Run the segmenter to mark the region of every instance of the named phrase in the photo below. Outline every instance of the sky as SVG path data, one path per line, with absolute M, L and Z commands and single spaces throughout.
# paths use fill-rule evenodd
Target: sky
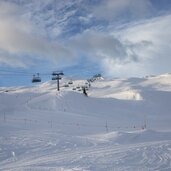
M 12 0 L 0 0 L 0 86 L 31 85 L 32 75 L 39 72 L 43 82 L 51 79 L 51 72 L 58 70 L 62 70 L 67 77 L 72 78 L 88 78 L 100 72 L 105 78 L 126 77 L 143 77 L 147 75 L 156 75 L 171 72 L 171 1 L 169 0 L 76 0 Z

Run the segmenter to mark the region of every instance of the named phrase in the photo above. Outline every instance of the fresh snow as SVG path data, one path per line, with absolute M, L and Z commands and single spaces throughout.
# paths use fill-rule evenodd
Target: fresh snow
M 73 80 L 73 84 L 68 87 L 63 87 L 68 83 L 69 79 L 65 78 L 61 81 L 61 92 L 56 92 L 56 82 L 52 81 L 30 87 L 4 87 L 0 88 L 0 170 L 5 171 L 42 171 L 46 170 L 73 171 L 123 171 L 127 170 L 130 171 L 134 170 L 141 171 L 163 170 L 167 171 L 171 170 L 171 118 L 170 114 L 171 108 L 171 74 L 165 74 L 157 76 L 150 76 L 143 78 L 136 78 L 120 79 L 118 78 L 111 80 L 102 79 L 92 82 L 88 92 L 88 97 L 84 96 L 82 91 L 73 90 L 73 88 L 84 86 L 87 80 Z

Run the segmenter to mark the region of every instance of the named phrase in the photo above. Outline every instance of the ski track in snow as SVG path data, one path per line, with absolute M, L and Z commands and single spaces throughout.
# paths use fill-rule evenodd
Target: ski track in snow
M 137 170 L 162 170 L 171 168 L 170 160 L 171 156 L 171 141 L 162 141 L 158 142 L 152 142 L 135 144 L 127 145 L 113 145 L 96 147 L 84 148 L 80 148 L 72 150 L 66 152 L 62 152 L 53 154 L 45 154 L 41 156 L 34 157 L 28 156 L 22 156 L 22 159 L 7 163 L 1 163 L 2 170 L 34 170 L 34 167 L 40 170 L 44 167 L 50 169 L 57 168 L 61 168 L 65 167 L 72 168 L 76 167 L 80 165 L 83 167 L 87 167 L 88 170 L 104 170 L 102 169 L 113 170 L 117 169 L 120 170 L 130 170 L 134 168 Z M 129 166 L 132 165 L 132 167 Z
M 144 79 L 129 79 L 106 82 L 105 81 L 95 82 L 89 93 L 90 97 L 84 97 L 81 93 L 71 92 L 72 88 L 57 93 L 50 83 L 42 85 L 35 88 L 17 88 L 17 90 L 10 93 L 0 93 L 0 171 L 44 171 L 48 170 L 71 171 L 132 171 L 134 170 L 139 171 L 167 171 L 171 170 L 171 132 L 161 132 L 149 130 L 140 130 L 129 132 L 127 125 L 142 124 L 143 114 L 148 114 L 148 123 L 158 130 L 166 128 L 170 131 L 170 114 L 171 86 L 168 85 L 169 81 L 164 81 L 160 86 L 160 79 L 171 80 L 170 74 L 159 77 Z M 121 132 L 105 133 L 105 123 L 108 119 L 110 132 L 112 124 L 116 126 L 126 127 L 125 132 Z M 139 93 L 140 99 L 134 98 L 129 92 Z M 75 86 L 81 83 L 85 81 L 78 81 Z M 167 90 L 162 89 L 164 84 Z M 157 87 L 154 83 L 158 82 Z

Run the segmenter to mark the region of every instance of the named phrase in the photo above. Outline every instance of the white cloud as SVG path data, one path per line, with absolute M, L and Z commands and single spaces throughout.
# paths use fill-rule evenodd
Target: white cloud
M 51 42 L 48 40 L 42 37 L 40 37 L 38 31 L 36 27 L 34 27 L 33 23 L 22 18 L 19 7 L 10 3 L 0 3 L 0 34 L 1 32 L 0 41 L 0 51 L 3 52 L 3 56 L 1 52 L 0 55 L 0 61 L 4 61 L 4 55 L 5 57 L 6 56 L 5 63 L 10 65 L 19 66 L 26 66 L 24 64 L 26 53 L 28 58 L 29 55 L 30 56 L 44 59 L 53 61 L 57 63 L 64 58 L 67 62 L 68 59 L 70 62 L 69 56 L 72 56 L 72 53 L 70 51 L 60 44 L 56 42 Z M 22 61 L 23 65 L 19 64 L 18 60 Z M 5 56 L 5 51 L 7 53 L 6 55 Z M 12 62 L 12 61 L 16 61 L 17 62 Z
M 146 42 L 150 45 L 145 48 L 135 46 L 134 49 L 135 53 L 138 54 L 138 55 L 141 60 L 141 62 L 144 66 L 144 71 L 145 71 L 149 73 L 153 73 L 158 74 L 164 72 L 169 72 L 171 67 L 171 31 L 170 33 L 171 27 L 171 15 L 167 15 L 165 16 L 161 16 L 153 19 L 147 20 L 142 23 L 139 23 L 135 24 L 124 30 L 119 33 L 122 42 L 123 41 L 128 41 L 133 44 L 138 44 L 141 42 Z
M 143 49 L 147 48 L 151 46 L 151 42 L 145 41 L 140 41 L 136 43 L 135 43 L 128 41 L 120 40 L 113 35 L 109 33 L 99 32 L 90 30 L 76 36 L 70 40 L 69 44 L 75 52 L 75 56 L 84 56 L 88 58 L 94 62 L 100 65 L 106 75 L 114 75 L 117 73 L 125 73 L 131 70 L 130 69 L 130 68 L 122 70 L 122 71 L 119 69 L 126 67 L 124 66 L 142 65 L 137 63 L 141 63 L 141 58 L 140 58 L 138 53 L 138 49 Z
M 148 15 L 154 10 L 150 1 L 150 0 L 112 0 L 104 0 L 98 5 L 94 8 L 93 7 L 92 12 L 96 18 L 103 19 L 107 20 L 108 21 L 120 18 L 125 19 L 130 18 L 128 17 L 134 18 L 147 16 Z
M 23 58 L 19 56 L 15 56 L 15 54 L 10 54 L 10 53 L 6 51 L 0 50 L 0 64 L 4 65 L 4 64 L 9 66 L 12 67 L 16 66 L 24 68 L 28 67 L 27 66 L 32 64 L 31 60 L 27 59 L 24 60 Z
M 35 58 L 43 59 L 51 61 L 57 64 L 70 65 L 75 62 L 81 57 L 86 57 L 100 65 L 104 71 L 106 75 L 124 76 L 133 75 L 143 75 L 149 73 L 155 73 L 165 71 L 171 69 L 171 32 L 170 34 L 171 26 L 171 15 L 158 17 L 158 18 L 151 19 L 132 25 L 119 31 L 94 31 L 90 29 L 68 39 L 63 40 L 63 43 L 53 42 L 41 36 L 42 35 L 33 23 L 25 19 L 22 14 L 22 10 L 17 6 L 7 3 L 0 3 L 0 30 L 1 34 L 0 39 L 0 63 L 4 63 L 13 66 L 27 67 L 33 63 L 32 59 Z M 133 15 L 140 15 L 152 8 L 148 0 L 141 1 L 131 0 L 106 0 L 95 9 L 94 14 L 97 17 L 101 17 L 105 19 L 113 19 L 122 13 L 128 11 Z M 80 20 L 86 20 L 85 18 L 80 18 Z
M 101 67 L 104 72 L 104 75 L 108 77 L 115 77 L 113 76 L 118 77 L 118 76 L 123 77 L 130 77 L 146 75 L 148 73 L 145 69 L 144 71 L 144 67 L 143 63 L 137 62 L 138 63 L 133 62 L 125 63 L 127 64 L 120 63 L 116 63 L 114 59 L 112 58 L 104 58 L 101 62 Z
M 83 55 L 91 58 L 97 60 L 99 60 L 105 57 L 113 58 L 119 61 L 125 61 L 125 63 L 128 59 L 128 55 L 130 59 L 131 60 L 135 59 L 135 55 L 134 58 L 131 54 L 129 55 L 127 51 L 128 48 L 131 52 L 132 51 L 128 44 L 125 43 L 125 44 L 121 42 L 113 36 L 107 33 L 88 30 L 90 31 L 86 31 L 83 33 L 78 35 L 71 39 L 69 43 L 72 48 L 73 49 L 74 49 L 77 56 L 83 54 Z
M 75 52 L 77 56 L 81 55 L 89 57 L 92 60 L 101 65 L 101 67 L 106 75 L 111 76 L 136 76 L 140 76 L 148 74 L 159 74 L 165 72 L 169 72 L 171 67 L 171 22 L 171 14 L 166 16 L 162 16 L 151 19 L 146 20 L 129 25 L 129 27 L 119 31 L 111 33 L 109 32 L 97 32 L 90 30 L 76 36 L 69 42 L 70 45 Z
M 106 75 L 111 76 L 140 76 L 150 74 L 159 74 L 171 71 L 171 31 L 170 33 L 171 27 L 171 15 L 166 15 L 143 21 L 143 22 L 139 23 L 135 23 L 131 25 L 127 28 L 125 28 L 121 31 L 113 32 L 113 36 L 117 37 L 122 45 L 126 52 L 124 58 L 120 58 L 120 61 L 116 60 L 114 56 L 108 56 L 104 57 L 101 61 L 101 65 Z M 135 54 L 135 60 L 132 58 Z

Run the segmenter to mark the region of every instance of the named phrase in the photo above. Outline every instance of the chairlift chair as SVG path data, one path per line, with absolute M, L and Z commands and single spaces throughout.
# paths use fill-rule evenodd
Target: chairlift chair
M 69 84 L 73 84 L 73 81 L 71 80 L 67 83 Z
M 64 84 L 64 87 L 69 87 L 69 84 Z
M 32 82 L 33 83 L 41 82 L 41 79 L 38 72 L 37 75 L 33 75 Z

